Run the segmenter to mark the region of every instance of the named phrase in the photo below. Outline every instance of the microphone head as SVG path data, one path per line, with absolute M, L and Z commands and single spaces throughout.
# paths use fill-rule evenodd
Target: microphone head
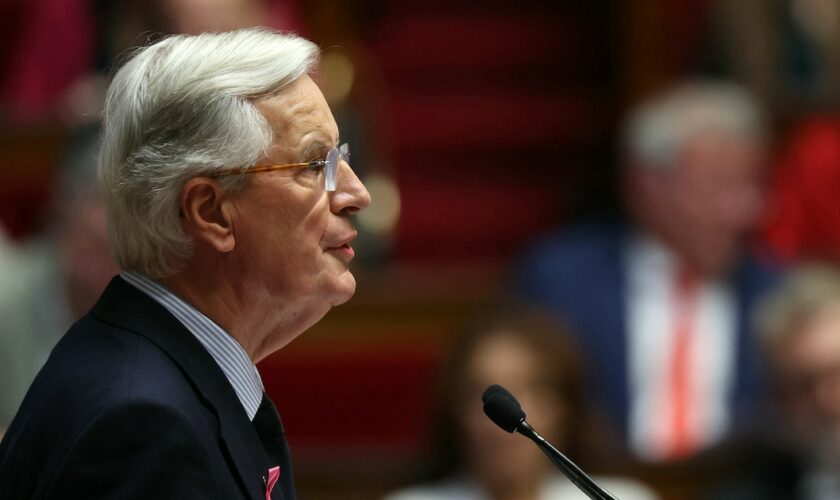
M 486 403 L 489 398 L 499 393 L 505 394 L 509 397 L 515 399 L 510 392 L 503 387 L 497 384 L 493 384 L 486 388 L 482 395 L 482 402 Z
M 510 433 L 515 432 L 521 423 L 525 420 L 526 416 L 519 403 L 511 393 L 499 385 L 495 384 L 487 388 L 482 395 L 483 405 L 483 410 L 488 417 L 501 428 Z

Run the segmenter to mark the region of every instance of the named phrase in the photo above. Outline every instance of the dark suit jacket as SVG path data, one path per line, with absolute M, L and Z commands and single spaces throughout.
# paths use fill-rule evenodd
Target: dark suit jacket
M 265 499 L 264 479 L 271 465 L 261 441 L 228 380 L 212 357 L 178 320 L 152 299 L 118 277 L 113 280 L 88 315 L 77 322 L 61 340 L 33 384 L 0 445 L 0 499 L 79 499 L 86 498 L 129 499 Z M 287 455 L 281 461 L 281 478 L 274 490 L 273 499 L 294 499 L 291 467 Z
M 580 225 L 545 237 L 524 254 L 515 272 L 515 287 L 519 296 L 531 302 L 548 307 L 566 318 L 575 329 L 589 368 L 596 401 L 619 430 L 627 432 L 629 407 L 628 351 L 625 294 L 627 273 L 624 254 L 630 239 L 630 230 L 618 222 Z M 749 331 L 750 311 L 758 298 L 777 282 L 779 273 L 749 257 L 745 257 L 730 278 L 738 300 L 738 317 L 735 377 L 730 404 L 737 422 L 748 415 L 762 392 L 757 355 Z

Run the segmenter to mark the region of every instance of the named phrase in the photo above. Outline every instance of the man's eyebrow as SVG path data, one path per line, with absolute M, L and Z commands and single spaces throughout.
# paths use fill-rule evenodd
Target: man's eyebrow
M 331 146 L 322 140 L 317 139 L 312 142 L 306 146 L 302 153 L 302 158 L 304 159 L 311 158 L 317 155 L 324 155 L 335 146 Z M 338 143 L 340 144 L 340 139 Z
M 316 155 L 325 154 L 331 149 L 327 144 L 320 140 L 315 140 L 305 147 L 302 153 L 302 158 L 307 159 L 311 158 Z

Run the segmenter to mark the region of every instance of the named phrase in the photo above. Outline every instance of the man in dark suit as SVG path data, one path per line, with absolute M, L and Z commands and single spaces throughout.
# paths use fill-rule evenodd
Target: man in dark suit
M 317 60 L 317 47 L 302 38 L 254 28 L 227 33 L 169 37 L 136 53 L 118 72 L 110 87 L 104 115 L 104 138 L 100 159 L 100 179 L 106 203 L 112 249 L 123 272 L 110 283 L 95 306 L 62 338 L 33 384 L 0 446 L 0 498 L 295 499 L 289 452 L 277 410 L 265 393 L 255 364 L 288 343 L 353 294 L 356 282 L 349 270 L 355 233 L 350 216 L 370 204 L 368 192 L 350 168 L 348 147 L 338 145 L 338 129 L 324 97 L 308 75 Z
M 721 82 L 689 82 L 646 101 L 629 115 L 625 131 L 624 195 L 630 222 L 583 224 L 545 237 L 524 254 L 516 273 L 516 287 L 521 297 L 551 307 L 573 324 L 588 355 L 597 403 L 624 434 L 628 447 L 642 457 L 655 460 L 682 458 L 720 439 L 743 416 L 759 391 L 759 372 L 747 331 L 751 304 L 775 281 L 775 273 L 745 250 L 744 237 L 754 226 L 760 207 L 762 167 L 762 129 L 758 110 L 743 89 Z

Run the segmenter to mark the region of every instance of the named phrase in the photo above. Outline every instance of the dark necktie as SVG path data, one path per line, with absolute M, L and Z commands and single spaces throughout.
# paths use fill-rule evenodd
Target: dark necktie
M 275 406 L 268 396 L 264 393 L 261 403 L 253 420 L 253 424 L 272 466 L 280 466 L 280 478 L 278 482 L 279 488 L 274 489 L 273 498 L 277 499 L 282 498 L 276 492 L 281 489 L 284 500 L 295 500 L 290 454 L 279 414 Z

